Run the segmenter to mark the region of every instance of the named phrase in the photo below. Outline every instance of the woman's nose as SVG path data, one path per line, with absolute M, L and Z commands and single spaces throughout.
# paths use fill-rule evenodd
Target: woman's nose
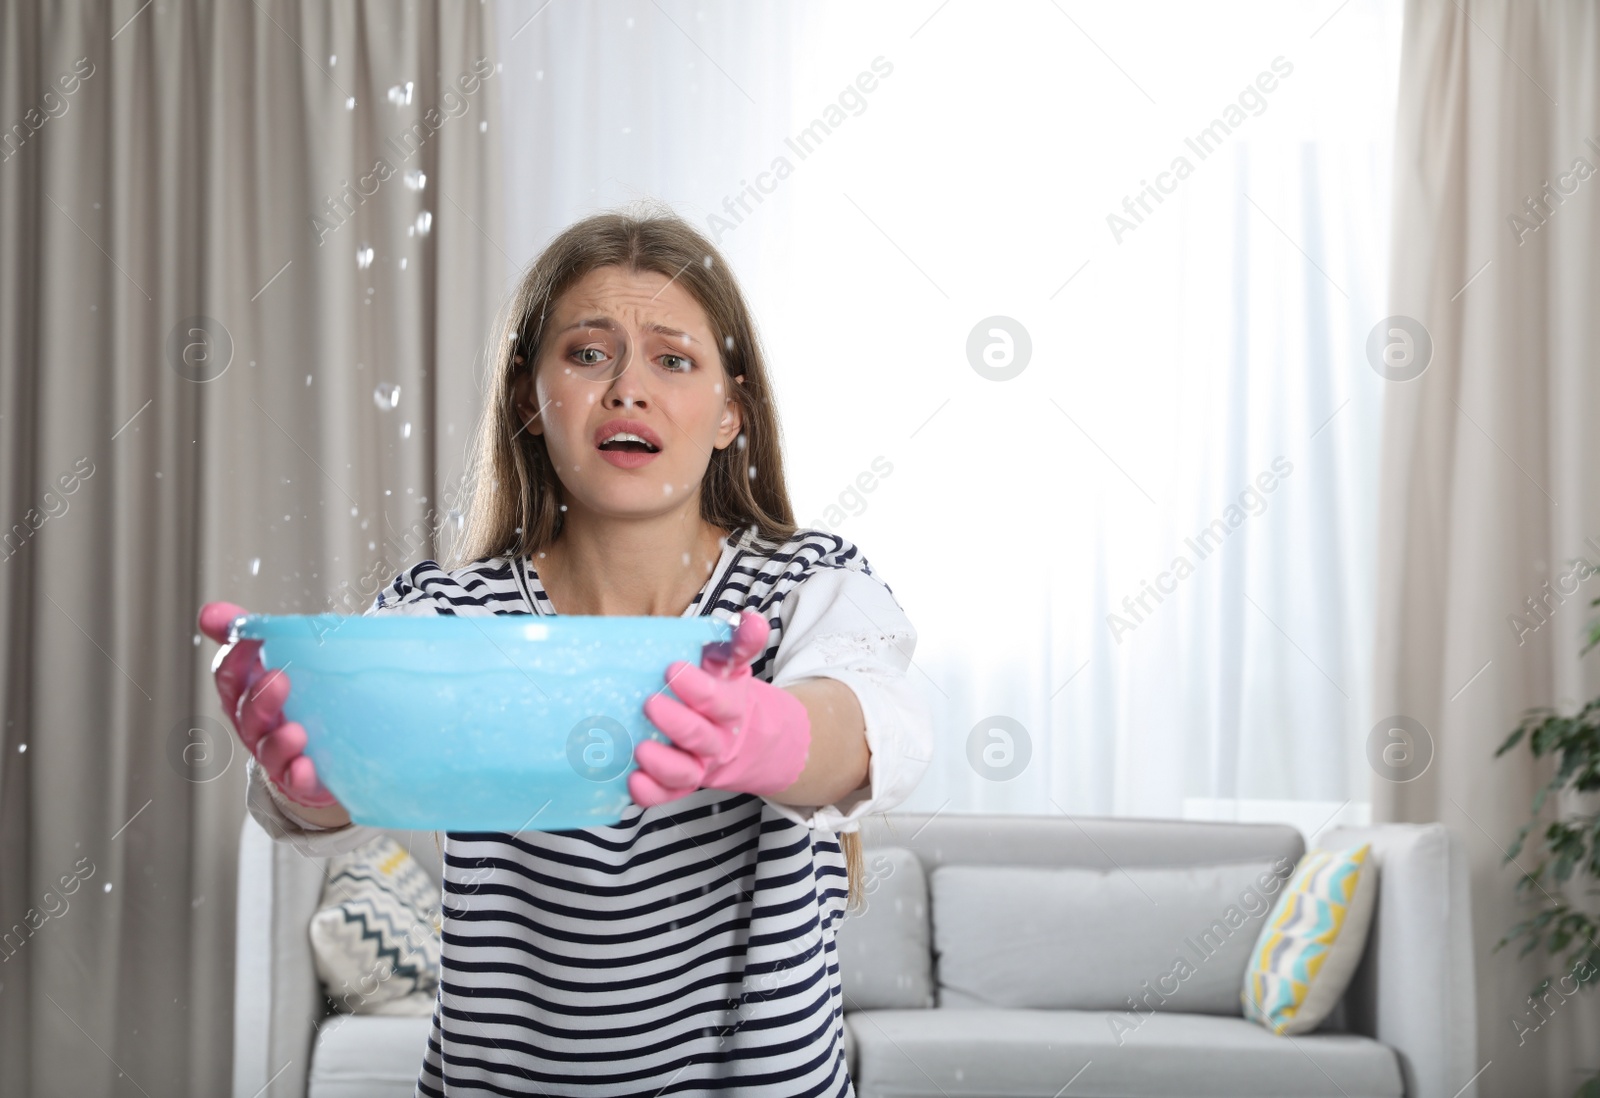
M 646 404 L 646 396 L 643 390 L 642 376 L 643 371 L 634 369 L 634 357 L 631 342 L 623 347 L 618 356 L 618 364 L 605 397 L 606 404 L 613 407 L 628 407 Z

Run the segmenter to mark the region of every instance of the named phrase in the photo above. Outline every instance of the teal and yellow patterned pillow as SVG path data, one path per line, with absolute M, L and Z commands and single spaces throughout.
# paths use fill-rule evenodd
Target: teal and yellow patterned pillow
M 1301 860 L 1257 940 L 1247 968 L 1241 996 L 1246 1017 L 1281 1035 L 1299 1035 L 1315 1030 L 1340 1001 L 1364 951 L 1377 891 L 1377 867 L 1369 843 L 1341 849 L 1309 851 Z
M 308 927 L 316 969 L 336 1010 L 347 1014 L 431 1014 L 441 972 L 441 898 L 431 876 L 393 839 L 382 834 L 352 852 L 332 858 L 327 864 L 321 902 Z

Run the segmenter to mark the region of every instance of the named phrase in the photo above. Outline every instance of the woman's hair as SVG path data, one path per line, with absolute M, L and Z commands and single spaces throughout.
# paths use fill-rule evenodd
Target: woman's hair
M 714 246 L 696 229 L 668 209 L 651 208 L 637 215 L 614 212 L 585 217 L 556 236 L 525 272 L 497 322 L 489 350 L 487 399 L 476 431 L 468 479 L 470 497 L 449 566 L 496 556 L 525 557 L 550 546 L 562 530 L 564 490 L 547 449 L 545 434 L 526 431 L 515 406 L 515 383 L 535 369 L 545 345 L 547 319 L 563 293 L 591 271 L 605 267 L 661 274 L 687 290 L 706 313 L 724 369 L 724 390 L 741 406 L 742 435 L 722 450 L 714 450 L 701 484 L 700 513 L 705 521 L 727 530 L 742 530 L 780 544 L 797 531 L 782 466 L 779 423 L 765 360 L 749 309 L 734 275 Z M 846 859 L 849 904 L 862 897 L 864 870 L 859 833 L 838 836 Z

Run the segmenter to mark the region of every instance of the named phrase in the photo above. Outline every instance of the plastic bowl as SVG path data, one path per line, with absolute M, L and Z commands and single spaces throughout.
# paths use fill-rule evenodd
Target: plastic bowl
M 733 630 L 714 618 L 501 615 L 489 617 L 313 615 L 245 615 L 232 622 L 231 638 L 260 640 L 263 666 L 283 669 L 292 684 L 283 712 L 307 730 L 307 749 L 320 778 L 359 824 L 398 829 L 480 831 L 562 830 L 618 823 L 632 801 L 626 785 L 636 743 L 645 737 L 667 742 L 642 711 L 647 696 L 666 689 L 665 668 L 677 659 L 698 663 L 704 644 L 727 644 Z

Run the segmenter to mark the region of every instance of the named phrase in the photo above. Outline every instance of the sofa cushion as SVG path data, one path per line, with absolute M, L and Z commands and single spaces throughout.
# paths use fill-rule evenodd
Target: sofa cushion
M 337 1010 L 354 1013 L 397 1013 L 421 996 L 420 1013 L 431 1013 L 429 1003 L 439 983 L 441 967 L 441 896 L 431 877 L 394 838 L 381 834 L 355 850 L 328 860 L 321 904 L 310 920 L 309 933 L 316 970 Z
M 422 1064 L 432 1017 L 406 1017 L 336 1014 L 325 1019 L 318 1029 L 307 1086 L 307 1098 L 412 1098 Z
M 846 1010 L 905 1008 L 931 1008 L 934 1004 L 928 898 L 924 870 L 918 857 L 902 847 L 868 848 L 865 855 L 865 882 L 862 907 L 849 911 L 839 925 L 836 938 Z
M 1252 950 L 1242 995 L 1245 1016 L 1279 1034 L 1299 1035 L 1314 1031 L 1339 1003 L 1364 952 L 1378 887 L 1376 862 L 1367 843 L 1345 848 L 1312 850 L 1302 859 Z
M 1241 990 L 1247 959 L 1278 891 L 1294 867 L 1286 856 L 1276 862 L 1102 871 L 1094 869 L 942 865 L 930 877 L 939 1006 L 1098 1010 L 1128 1010 L 1134 1006 L 1241 1016 Z
M 1404 1092 L 1394 1051 L 1367 1037 L 1340 1034 L 1281 1038 L 1242 1018 L 1162 1012 L 1132 1018 L 1112 1012 L 938 1009 L 927 1011 L 859 1011 L 849 1018 L 856 1045 L 855 1090 L 863 1098 L 1013 1098 L 1057 1095 L 1108 1098 L 1182 1094 L 1191 1098 L 1397 1098 Z

